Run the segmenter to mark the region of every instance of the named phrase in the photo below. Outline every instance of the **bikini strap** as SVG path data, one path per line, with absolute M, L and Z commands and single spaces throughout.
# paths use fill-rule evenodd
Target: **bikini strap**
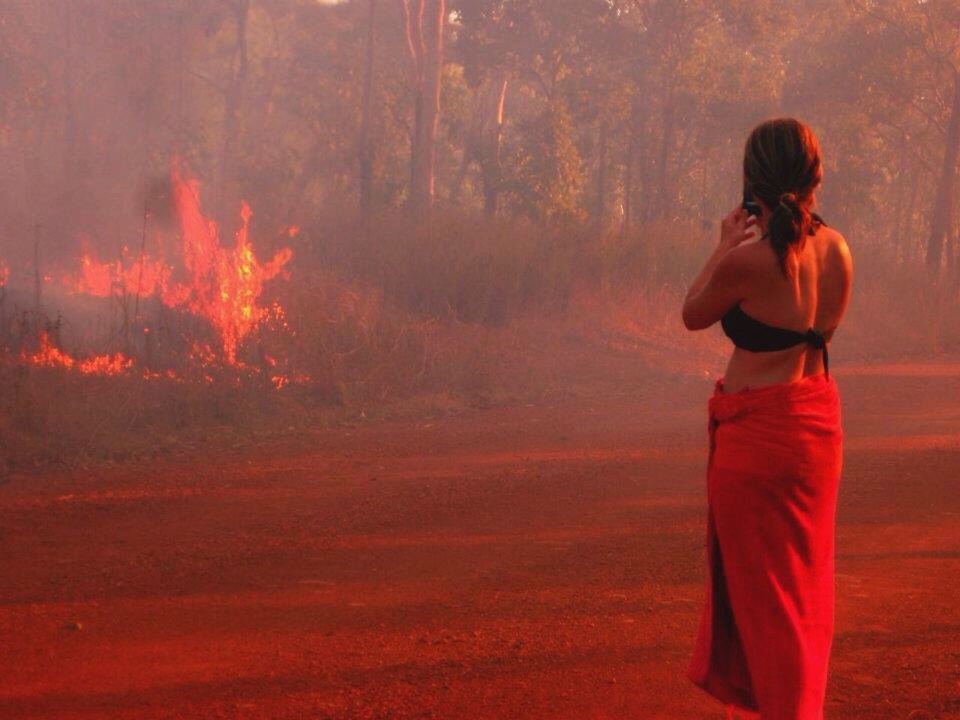
M 808 229 L 808 235 L 815 235 L 814 224 L 818 225 L 827 226 L 827 224 L 819 214 L 811 212 L 810 214 L 813 221 Z
M 829 378 L 829 362 L 827 346 L 827 341 L 825 335 L 810 327 L 804 334 L 805 341 L 812 347 L 822 350 L 823 354 L 823 361 L 825 374 Z

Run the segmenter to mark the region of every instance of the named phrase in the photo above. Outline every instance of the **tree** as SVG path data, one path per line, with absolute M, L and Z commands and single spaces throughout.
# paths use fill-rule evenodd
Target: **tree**
M 234 169 L 239 138 L 241 131 L 242 106 L 249 68 L 248 55 L 248 25 L 250 6 L 250 0 L 229 0 L 229 11 L 234 25 L 235 41 L 229 63 L 229 69 L 224 94 L 222 149 L 220 154 L 218 206 L 217 216 L 221 226 L 226 226 L 228 221 L 234 216 L 239 199 L 237 191 L 231 191 L 231 186 L 234 182 Z
M 374 151 L 372 145 L 371 133 L 373 102 L 374 45 L 375 39 L 377 0 L 368 0 L 368 17 L 366 47 L 365 67 L 363 80 L 362 111 L 358 144 L 359 166 L 359 202 L 362 218 L 366 223 L 372 206 L 372 195 Z
M 440 112 L 441 72 L 443 61 L 443 45 L 446 16 L 445 0 L 400 0 L 403 10 L 406 36 L 412 67 L 412 83 L 414 99 L 414 122 L 411 140 L 409 203 L 415 213 L 422 214 L 432 209 L 435 187 L 435 161 L 436 141 Z
M 583 183 L 582 161 L 573 138 L 574 128 L 570 115 L 560 98 L 555 98 L 546 107 L 541 116 L 526 124 L 523 130 L 526 141 L 515 160 L 514 181 L 511 185 L 511 193 L 516 209 L 534 219 L 554 223 L 582 219 L 584 213 L 580 205 L 580 195 Z

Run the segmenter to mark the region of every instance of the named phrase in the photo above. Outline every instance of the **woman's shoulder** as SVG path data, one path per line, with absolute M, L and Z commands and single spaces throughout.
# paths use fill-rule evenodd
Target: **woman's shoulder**
M 761 236 L 755 239 L 742 243 L 731 252 L 731 256 L 735 254 L 742 273 L 750 279 L 752 285 L 758 288 L 766 288 L 770 283 L 777 284 L 782 280 L 782 273 L 777 256 L 767 239 Z
M 759 237 L 739 244 L 728 254 L 737 261 L 742 267 L 752 270 L 767 270 L 771 259 L 776 257 L 767 240 Z
M 820 227 L 817 234 L 822 236 L 822 257 L 826 265 L 846 274 L 850 273 L 852 269 L 852 255 L 845 236 L 836 228 L 824 225 Z
M 833 226 L 821 225 L 817 229 L 817 235 L 822 235 L 827 244 L 834 247 L 837 251 L 849 253 L 849 248 L 845 237 L 840 230 Z

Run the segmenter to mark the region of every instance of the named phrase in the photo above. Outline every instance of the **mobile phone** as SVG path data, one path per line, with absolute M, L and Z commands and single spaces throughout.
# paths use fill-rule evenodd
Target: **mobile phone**
M 755 200 L 753 195 L 749 188 L 745 187 L 743 194 L 743 199 L 741 207 L 748 212 L 749 215 L 757 216 L 761 215 L 761 207 Z

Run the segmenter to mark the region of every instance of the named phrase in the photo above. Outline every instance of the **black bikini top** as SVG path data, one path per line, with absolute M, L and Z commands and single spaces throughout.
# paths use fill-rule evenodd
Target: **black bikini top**
M 823 361 L 825 373 L 829 375 L 827 340 L 824 334 L 810 328 L 804 332 L 768 325 L 747 314 L 737 302 L 721 319 L 721 325 L 725 334 L 732 340 L 737 347 L 754 352 L 776 351 L 792 347 L 804 342 L 815 348 L 823 351 Z
M 750 316 L 737 303 L 721 317 L 721 325 L 724 332 L 734 343 L 736 347 L 755 352 L 775 351 L 789 348 L 805 342 L 812 347 L 823 351 L 823 361 L 825 373 L 829 375 L 827 344 L 827 337 L 822 333 L 810 328 L 803 332 L 769 325 Z M 815 221 L 825 224 L 818 216 L 814 216 Z

